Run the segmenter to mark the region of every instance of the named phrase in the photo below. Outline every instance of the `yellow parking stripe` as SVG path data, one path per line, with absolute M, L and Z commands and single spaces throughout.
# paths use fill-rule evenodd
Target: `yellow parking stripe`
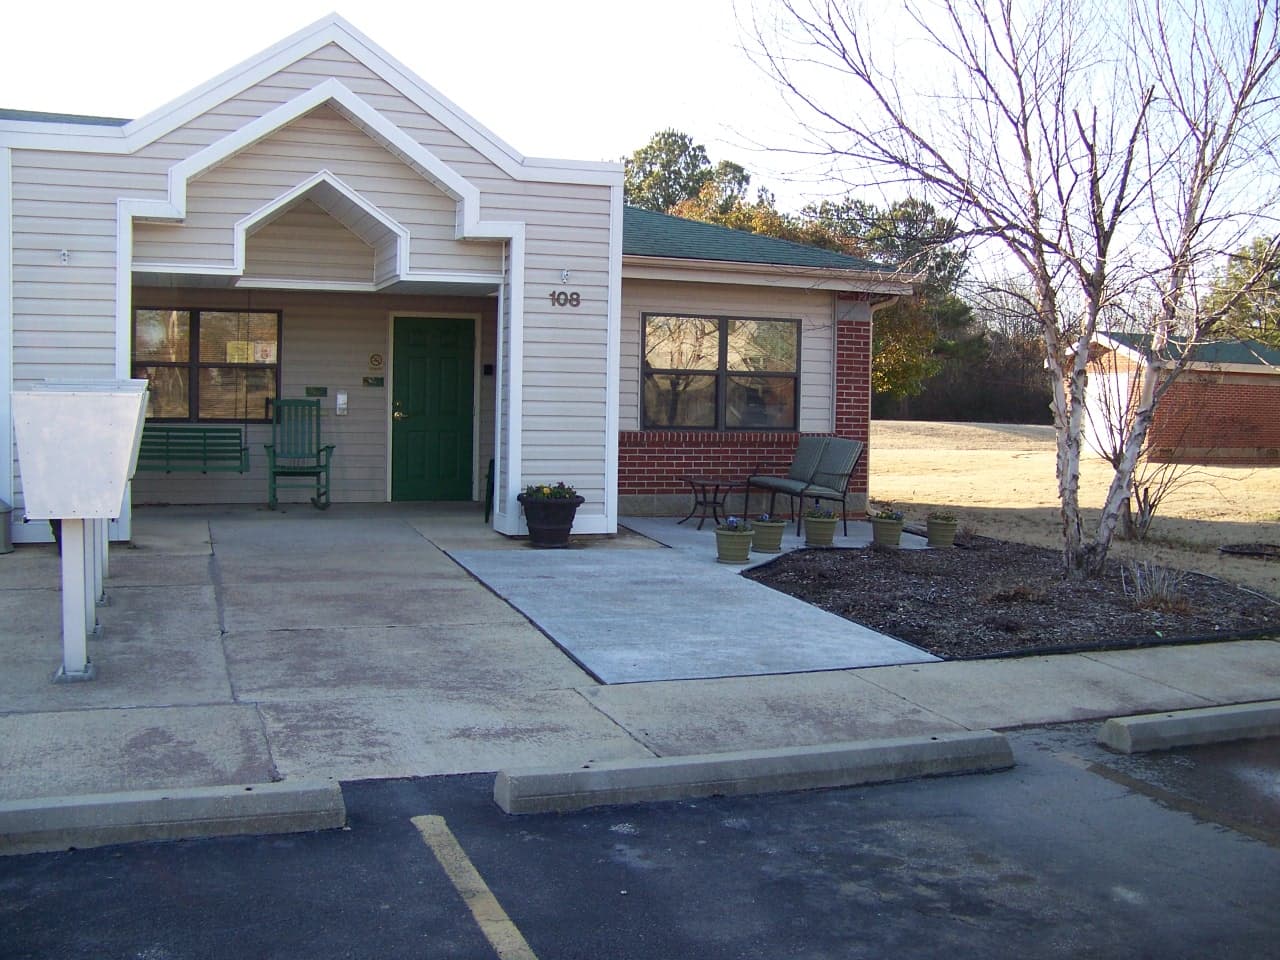
M 507 915 L 461 847 L 442 817 L 433 815 L 413 817 L 412 822 L 469 908 L 481 931 L 491 944 L 501 960 L 537 960 L 536 956 L 515 925 Z

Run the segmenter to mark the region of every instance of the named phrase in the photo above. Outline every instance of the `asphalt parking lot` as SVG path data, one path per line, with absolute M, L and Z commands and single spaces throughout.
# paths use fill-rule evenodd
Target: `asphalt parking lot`
M 0 859 L 0 956 L 7 958 L 395 957 L 638 958 L 1021 957 L 1273 957 L 1280 934 L 1280 741 L 1268 740 L 1121 757 L 1093 744 L 1094 723 L 1011 733 L 1018 766 L 1004 773 L 828 791 L 605 808 L 567 815 L 504 816 L 491 801 L 491 775 L 345 783 L 349 828 L 318 834 L 145 844 Z

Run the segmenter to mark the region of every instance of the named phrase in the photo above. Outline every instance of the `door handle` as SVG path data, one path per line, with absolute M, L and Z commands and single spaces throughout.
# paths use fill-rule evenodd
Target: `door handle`
M 409 415 L 401 411 L 397 410 L 392 413 L 393 420 L 400 421 L 409 419 Z

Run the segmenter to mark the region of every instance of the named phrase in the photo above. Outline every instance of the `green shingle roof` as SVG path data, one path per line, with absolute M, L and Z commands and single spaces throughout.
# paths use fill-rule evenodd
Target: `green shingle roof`
M 42 112 L 0 108 L 0 120 L 53 123 L 63 123 L 117 127 L 125 125 L 131 121 L 127 119 L 101 117 L 73 114 Z
M 1199 343 L 1196 347 L 1192 360 L 1197 363 L 1214 364 L 1232 364 L 1266 366 L 1280 366 L 1280 350 L 1254 340 L 1212 340 Z M 1148 334 L 1108 332 L 1104 336 L 1144 355 L 1150 354 L 1152 337 Z M 1166 352 L 1169 359 L 1176 361 L 1182 357 L 1186 346 L 1185 342 L 1170 340 Z
M 623 255 L 729 262 L 885 272 L 892 271 L 894 267 L 820 248 L 627 206 L 624 210 Z

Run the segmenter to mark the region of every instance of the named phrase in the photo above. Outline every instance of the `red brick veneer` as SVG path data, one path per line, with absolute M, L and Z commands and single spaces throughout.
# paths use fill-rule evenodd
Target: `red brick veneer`
M 1237 375 L 1223 378 L 1185 373 L 1169 388 L 1157 407 L 1150 436 L 1153 459 L 1226 464 L 1280 465 L 1280 376 L 1251 376 Z

